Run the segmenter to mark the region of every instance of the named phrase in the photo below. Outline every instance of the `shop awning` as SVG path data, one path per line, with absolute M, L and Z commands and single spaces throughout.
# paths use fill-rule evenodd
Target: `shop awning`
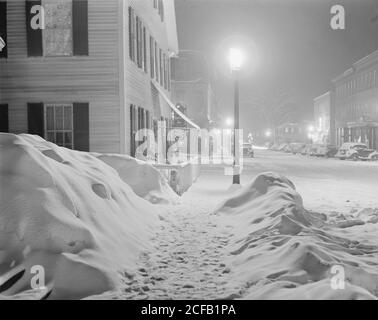
M 167 103 L 172 110 L 176 113 L 190 125 L 195 128 L 199 130 L 200 130 L 200 127 L 197 125 L 190 119 L 178 109 L 174 103 L 169 99 L 165 93 L 160 87 L 155 80 L 151 80 L 152 85 L 157 89 L 159 93 Z

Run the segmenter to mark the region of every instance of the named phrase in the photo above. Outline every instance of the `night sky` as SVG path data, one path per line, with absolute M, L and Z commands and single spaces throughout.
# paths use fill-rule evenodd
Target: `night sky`
M 282 92 L 291 92 L 300 108 L 297 118 L 312 119 L 313 99 L 329 90 L 331 86 L 331 80 L 349 68 L 351 64 L 378 49 L 378 22 L 373 23 L 372 18 L 378 15 L 378 0 L 226 0 L 175 0 L 179 43 L 180 49 L 201 50 L 207 55 L 215 71 L 214 89 L 218 99 L 220 112 L 223 118 L 232 115 L 233 101 L 232 84 L 226 58 L 230 44 L 239 46 L 245 50 L 248 58 L 255 57 L 247 63 L 243 72 L 241 84 L 241 126 L 246 130 L 251 130 L 257 126 L 265 126 L 261 122 L 256 123 L 253 110 L 247 105 L 259 94 Z M 330 11 L 331 5 L 342 4 L 346 12 L 346 30 L 331 30 L 330 25 L 331 16 Z

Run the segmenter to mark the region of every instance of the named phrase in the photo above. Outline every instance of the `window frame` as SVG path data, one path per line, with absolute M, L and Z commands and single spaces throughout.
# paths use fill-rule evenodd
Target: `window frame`
M 151 79 L 154 79 L 155 77 L 155 49 L 154 47 L 155 41 L 151 34 L 149 38 L 150 52 L 150 71 Z
M 70 102 L 71 103 L 63 102 L 59 103 L 55 102 L 51 102 L 49 103 L 45 103 L 43 104 L 44 114 L 44 136 L 45 140 L 53 143 L 57 144 L 56 139 L 56 134 L 59 133 L 63 133 L 63 145 L 59 145 L 59 146 L 63 147 L 68 148 L 65 143 L 64 140 L 64 134 L 70 132 L 72 137 L 71 148 L 68 149 L 70 149 L 74 150 L 75 145 L 74 136 L 74 104 Z M 56 111 L 55 111 L 57 107 L 62 107 L 63 109 L 63 129 L 56 129 Z M 70 130 L 64 129 L 64 125 L 65 115 L 64 113 L 65 107 L 71 107 L 71 128 Z M 54 130 L 48 129 L 47 109 L 50 107 L 53 107 L 54 111 Z M 48 139 L 48 133 L 50 133 L 53 132 L 54 134 L 54 142 L 49 140 Z
M 74 53 L 74 34 L 73 15 L 73 2 L 76 0 L 63 0 L 63 2 L 70 2 L 71 6 L 71 30 L 70 28 L 71 34 L 71 53 L 68 55 L 63 54 L 53 55 L 47 55 L 46 45 L 45 40 L 46 30 L 46 26 L 45 24 L 45 28 L 41 30 L 42 36 L 42 56 L 47 58 L 66 57 L 71 57 L 75 56 Z M 43 7 L 45 0 L 41 0 L 41 4 Z M 45 13 L 46 15 L 46 10 Z

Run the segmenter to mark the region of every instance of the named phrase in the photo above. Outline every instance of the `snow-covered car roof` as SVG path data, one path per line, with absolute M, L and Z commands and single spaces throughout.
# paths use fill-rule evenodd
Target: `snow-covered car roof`
M 341 147 L 341 148 L 345 147 L 349 147 L 350 149 L 350 147 L 359 146 L 367 147 L 367 145 L 363 143 L 353 143 L 347 142 L 349 143 L 343 143 Z

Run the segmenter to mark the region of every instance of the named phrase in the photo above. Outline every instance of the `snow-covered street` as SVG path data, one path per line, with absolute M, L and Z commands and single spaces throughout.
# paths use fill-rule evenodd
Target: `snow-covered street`
M 337 212 L 348 213 L 365 208 L 378 208 L 377 198 L 378 194 L 378 162 L 344 161 L 332 158 L 324 158 L 310 157 L 261 149 L 257 149 L 255 153 L 255 159 L 244 158 L 244 166 L 241 179 L 242 184 L 248 183 L 257 175 L 264 172 L 275 172 L 285 176 L 294 182 L 297 190 L 301 195 L 304 201 L 304 206 L 308 209 L 326 213 Z M 221 195 L 223 190 L 228 188 L 232 178 L 224 176 L 220 168 L 210 169 L 202 169 L 200 181 L 190 191 L 194 192 L 211 185 L 210 195 Z M 206 178 L 206 186 L 202 183 Z
M 231 194 L 230 189 L 231 176 L 223 176 L 223 170 L 219 167 L 203 167 L 201 176 L 188 192 L 184 194 L 179 205 L 165 205 L 165 214 L 161 225 L 153 239 L 153 249 L 142 254 L 138 266 L 138 272 L 125 278 L 126 287 L 123 292 L 113 293 L 113 298 L 130 299 L 209 299 L 238 298 L 243 297 L 248 288 L 238 278 L 228 264 L 232 259 L 228 245 L 234 231 L 232 226 L 225 224 L 223 217 L 213 213 L 219 204 Z M 378 208 L 375 197 L 378 192 L 378 163 L 366 163 L 307 157 L 263 150 L 257 150 L 255 159 L 245 159 L 241 183 L 248 184 L 259 174 L 270 170 L 286 176 L 293 181 L 304 200 L 305 207 L 316 212 L 330 215 L 353 214 L 367 208 L 374 209 Z M 106 295 L 101 298 L 110 298 Z
M 378 295 L 378 237 L 377 182 L 377 163 L 350 162 L 331 159 L 310 158 L 263 150 L 256 150 L 256 159 L 245 159 L 241 186 L 231 186 L 232 176 L 225 176 L 221 166 L 203 166 L 199 178 L 181 198 L 174 194 L 162 174 L 151 165 L 128 156 L 79 152 L 59 147 L 36 136 L 1 134 L 0 141 L 4 156 L 1 163 L 2 187 L 0 226 L 0 249 L 4 253 L 0 266 L 0 299 L 39 299 L 43 296 L 55 299 L 267 299 L 356 299 L 375 299 Z M 334 265 L 344 271 L 343 290 L 335 290 L 330 284 Z M 36 265 L 43 271 L 37 287 L 34 283 L 33 273 Z

